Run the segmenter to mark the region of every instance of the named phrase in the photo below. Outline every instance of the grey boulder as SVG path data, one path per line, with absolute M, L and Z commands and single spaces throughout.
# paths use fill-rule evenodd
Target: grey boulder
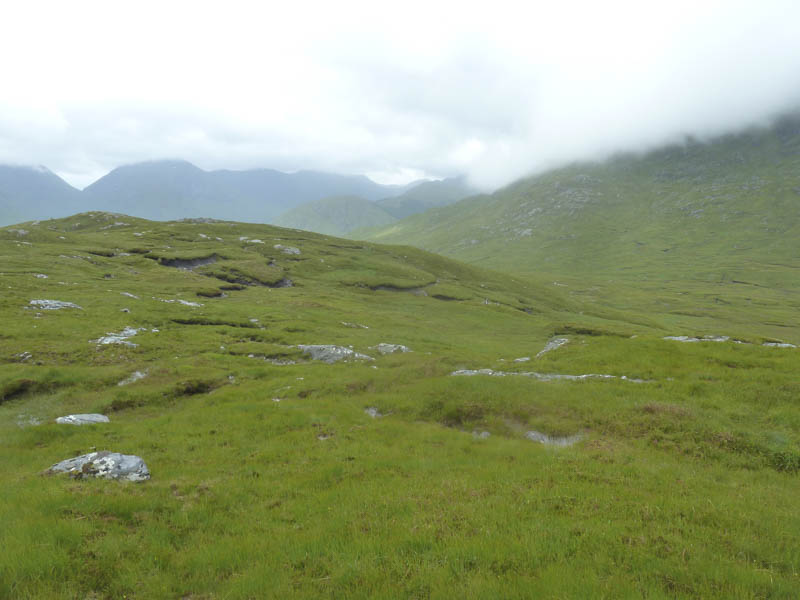
M 110 419 L 106 416 L 101 414 L 76 414 L 59 417 L 56 419 L 56 423 L 60 424 L 83 425 L 99 423 L 108 423 Z
M 78 479 L 92 477 L 140 482 L 150 479 L 150 473 L 142 458 L 134 455 L 127 455 L 106 451 L 99 451 L 65 460 L 55 464 L 48 469 L 48 473 L 67 473 Z

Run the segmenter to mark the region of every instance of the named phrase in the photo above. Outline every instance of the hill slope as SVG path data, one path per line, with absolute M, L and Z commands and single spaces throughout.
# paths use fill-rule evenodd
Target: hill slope
M 331 235 L 343 236 L 356 229 L 382 226 L 396 221 L 395 217 L 375 203 L 356 196 L 337 196 L 304 204 L 287 211 L 271 221 L 275 225 Z
M 699 326 L 707 326 L 712 318 L 760 319 L 780 327 L 800 325 L 790 312 L 800 306 L 800 248 L 800 212 L 800 117 L 781 118 L 770 130 L 752 130 L 703 143 L 692 141 L 640 156 L 622 156 L 602 164 L 573 165 L 518 182 L 491 195 L 472 198 L 401 221 L 369 236 L 373 240 L 394 243 L 407 243 L 484 266 L 522 274 L 539 274 L 571 286 L 573 294 L 596 298 L 626 310 L 632 307 L 649 312 L 695 314 Z
M 643 315 L 606 313 L 558 288 L 477 268 L 413 248 L 363 243 L 267 226 L 205 220 L 159 223 L 104 212 L 0 229 L 0 489 L 0 598 L 69 598 L 570 597 L 791 598 L 797 590 L 800 518 L 796 509 L 800 448 L 797 408 L 800 349 L 764 345 L 757 323 L 741 343 L 684 343 L 662 339 L 666 332 Z M 41 474 L 53 463 L 96 450 L 139 455 L 152 473 L 145 484 L 92 479 L 90 468 L 70 476 Z M 110 423 L 77 427 L 53 422 L 60 415 L 94 412 L 108 414 Z
M 27 220 L 60 217 L 75 213 L 80 207 L 80 192 L 53 173 L 44 167 L 23 167 L 0 165 L 0 225 L 6 225 Z
M 379 200 L 377 204 L 398 219 L 402 219 L 412 215 L 424 212 L 431 208 L 449 205 L 478 192 L 469 185 L 464 177 L 423 182 L 399 195 Z

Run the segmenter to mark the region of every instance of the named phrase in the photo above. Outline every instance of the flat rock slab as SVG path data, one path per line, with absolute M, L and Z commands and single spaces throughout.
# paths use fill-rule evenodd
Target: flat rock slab
M 617 379 L 624 381 L 636 383 L 647 383 L 647 380 L 635 378 L 631 378 L 624 375 L 620 376 L 605 374 L 584 374 L 578 375 L 549 373 L 527 372 L 511 372 L 497 371 L 490 369 L 478 369 L 476 370 L 464 369 L 451 372 L 451 376 L 490 376 L 495 377 L 518 376 L 533 378 L 542 381 L 556 381 L 560 380 L 577 381 L 592 379 L 602 379 L 606 380 Z
M 707 335 L 702 337 L 680 336 L 666 336 L 662 339 L 687 343 L 708 342 L 725 342 L 731 339 L 729 336 L 719 336 Z
M 89 340 L 99 345 L 119 344 L 137 348 L 137 344 L 128 341 L 128 338 L 135 336 L 138 332 L 145 331 L 145 328 L 141 328 L 126 327 L 122 331 L 117 333 L 111 332 L 100 338 L 95 340 Z
M 380 343 L 376 346 L 372 348 L 376 349 L 381 355 L 393 354 L 398 352 L 403 353 L 411 352 L 410 348 L 401 344 Z
M 114 452 L 100 451 L 65 460 L 55 464 L 48 469 L 48 473 L 67 473 L 74 477 L 79 479 L 92 477 L 140 482 L 150 479 L 150 473 L 142 458 L 134 455 L 126 455 Z
M 371 357 L 357 352 L 349 348 L 343 346 L 329 345 L 297 345 L 302 352 L 311 356 L 312 360 L 318 360 L 330 364 L 344 360 L 375 360 Z
M 106 423 L 110 422 L 107 416 L 100 414 L 76 414 L 59 417 L 56 419 L 56 423 L 60 424 L 83 425 L 101 423 Z
M 79 305 L 69 302 L 55 300 L 39 299 L 30 300 L 30 305 L 43 310 L 57 310 L 69 308 L 82 309 Z

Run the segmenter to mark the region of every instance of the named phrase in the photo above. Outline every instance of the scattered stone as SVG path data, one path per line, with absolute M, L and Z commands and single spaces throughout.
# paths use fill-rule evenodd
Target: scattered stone
M 367 407 L 364 412 L 373 418 L 380 418 L 384 416 L 386 416 L 380 412 L 378 408 L 374 407 Z
M 513 360 L 514 363 L 518 363 L 527 362 L 531 360 L 530 357 L 521 357 Z
M 275 244 L 273 247 L 274 249 L 279 250 L 288 255 L 301 255 L 301 250 L 295 247 L 288 246 L 284 246 L 280 244 Z
M 247 240 L 248 243 L 255 244 L 264 244 L 265 242 L 259 239 L 249 239 L 251 240 Z
M 397 352 L 404 353 L 411 352 L 410 348 L 406 346 L 398 344 L 380 343 L 376 346 L 370 348 L 375 349 L 382 355 L 392 354 Z
M 551 351 L 559 348 L 569 342 L 569 338 L 555 338 L 549 341 L 548 341 L 544 348 L 535 356 L 538 358 L 544 354 Z
M 766 347 L 783 348 L 797 348 L 797 346 L 793 344 L 789 343 L 775 342 L 764 342 L 762 345 Z
M 526 439 L 546 445 L 562 447 L 572 446 L 583 438 L 582 434 L 577 434 L 572 436 L 562 437 L 553 437 L 537 431 L 528 431 L 525 435 Z
M 490 437 L 491 433 L 488 431 L 473 431 L 473 436 L 477 439 L 486 439 Z
M 65 460 L 55 464 L 48 469 L 48 473 L 67 473 L 76 478 L 80 479 L 92 477 L 140 482 L 150 479 L 150 473 L 142 458 L 134 455 L 127 455 L 106 451 L 99 451 Z
M 118 333 L 109 332 L 104 336 L 96 340 L 89 340 L 99 345 L 119 344 L 131 347 L 137 347 L 137 344 L 128 341 L 128 338 L 132 337 L 141 331 L 145 331 L 145 328 L 137 328 L 127 327 Z
M 332 438 L 333 436 L 334 435 L 324 434 L 325 433 L 317 435 L 317 439 L 321 441 L 325 441 Z
M 347 347 L 332 345 L 297 345 L 302 352 L 311 356 L 312 360 L 318 360 L 330 364 L 343 360 L 375 360 L 371 357 L 357 352 Z
M 126 313 L 130 313 L 130 309 L 128 308 L 123 308 L 122 307 L 121 312 Z
M 369 329 L 369 327 L 365 325 L 355 323 L 345 322 L 341 322 L 342 325 L 346 327 L 354 328 Z
M 104 423 L 110 422 L 107 416 L 100 414 L 77 414 L 73 415 L 69 415 L 56 418 L 56 423 L 60 424 L 81 425 Z
M 282 400 L 283 399 L 275 397 L 277 398 L 272 398 L 272 401 L 276 403 L 278 403 L 282 401 Z
M 630 378 L 624 375 L 620 376 L 605 374 L 584 374 L 580 375 L 558 374 L 549 374 L 534 372 L 513 372 L 495 371 L 491 369 L 481 369 L 475 370 L 463 369 L 452 372 L 450 376 L 474 376 L 478 375 L 499 377 L 510 376 L 521 376 L 533 378 L 543 381 L 566 380 L 573 381 L 591 379 L 618 379 L 635 383 L 645 383 L 646 380 L 634 378 Z
M 36 273 L 33 275 L 35 278 L 42 279 L 48 279 L 48 275 L 40 273 Z
M 31 300 L 29 304 L 44 310 L 58 310 L 68 308 L 81 309 L 83 308 L 76 304 L 69 302 L 53 300 Z
M 146 377 L 147 373 L 146 371 L 136 371 L 128 377 L 118 382 L 117 386 L 123 386 L 131 384 L 136 382 Z
M 24 229 L 9 229 L 8 231 L 11 233 L 15 233 L 19 236 L 24 236 L 28 235 L 28 231 Z

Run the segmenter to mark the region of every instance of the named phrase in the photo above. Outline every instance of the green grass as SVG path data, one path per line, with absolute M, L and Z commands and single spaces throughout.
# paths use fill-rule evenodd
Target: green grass
M 660 315 L 612 309 L 553 285 L 476 268 L 408 247 L 386 247 L 258 225 L 158 223 L 94 214 L 32 225 L 26 237 L 0 230 L 0 523 L 0 598 L 703 598 L 795 598 L 800 587 L 800 520 L 796 508 L 800 464 L 799 351 L 758 346 L 774 332 L 756 323 L 740 327 L 749 343 L 681 344 L 660 339 L 675 330 Z M 42 475 L 52 463 L 97 448 L 141 455 L 153 473 L 151 481 L 134 485 Z M 541 382 L 527 377 L 451 377 L 450 372 L 464 368 L 575 374 L 604 373 L 646 379 L 647 383 L 607 380 Z M 227 286 L 220 274 L 243 266 L 291 278 L 293 288 L 243 285 L 214 298 L 197 294 Z M 297 344 L 347 344 L 377 360 L 330 365 L 306 361 Z M 108 426 L 58 427 L 52 420 L 63 414 L 97 411 L 110 415 Z M 583 434 L 583 440 L 570 448 L 548 448 L 524 438 L 529 429 L 553 435 Z M 217 253 L 221 260 L 190 272 L 168 267 L 147 256 L 190 259 Z M 130 339 L 138 347 L 98 346 L 90 341 L 127 326 L 147 328 Z M 70 300 L 83 308 L 41 312 L 27 307 L 30 299 Z M 406 344 L 412 352 L 381 357 L 370 347 L 382 342 Z M 554 333 L 570 338 L 568 345 L 534 359 Z M 136 370 L 148 375 L 134 384 L 116 385 Z M 301 255 L 284 255 L 273 244 L 300 247 Z M 374 406 L 386 415 L 374 420 L 363 411 Z M 200 307 L 162 301 L 179 299 L 202 303 Z M 102 230 L 109 220 L 132 223 Z M 297 361 L 283 367 L 264 359 Z

